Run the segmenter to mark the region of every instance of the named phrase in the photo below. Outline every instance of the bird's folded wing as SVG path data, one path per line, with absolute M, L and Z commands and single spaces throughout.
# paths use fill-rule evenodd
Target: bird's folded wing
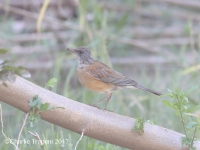
M 118 72 L 99 62 L 97 63 L 99 64 L 94 67 L 91 67 L 87 72 L 91 74 L 94 78 L 103 82 L 113 84 L 117 86 L 134 86 L 139 84 L 133 80 L 130 79 Z

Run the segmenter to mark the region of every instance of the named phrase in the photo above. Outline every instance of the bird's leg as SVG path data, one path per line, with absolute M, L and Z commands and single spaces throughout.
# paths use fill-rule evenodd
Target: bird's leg
M 106 107 L 104 109 L 105 111 L 108 103 L 108 102 L 110 99 L 112 95 L 112 93 L 106 93 L 106 97 L 105 97 L 95 104 L 92 106 L 99 108 L 96 106 L 102 102 L 102 101 L 106 100 Z
M 98 108 L 98 106 L 97 105 L 101 103 L 103 101 L 107 99 L 107 96 L 105 97 L 95 104 L 93 106 Z
M 106 105 L 104 109 L 105 111 L 107 107 L 107 105 L 112 96 L 112 93 L 107 93 L 106 97 L 107 97 Z

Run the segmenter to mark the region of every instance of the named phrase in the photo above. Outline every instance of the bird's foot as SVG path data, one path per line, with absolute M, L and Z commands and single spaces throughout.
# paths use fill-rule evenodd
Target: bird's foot
M 91 106 L 101 110 L 112 112 L 114 111 L 111 110 L 106 109 L 108 108 L 101 109 L 103 108 L 97 107 L 99 106 L 95 104 L 91 104 L 93 105 L 89 105 Z
M 105 107 L 103 110 L 111 112 L 115 112 L 114 111 L 106 109 Z
M 95 104 L 93 104 L 89 106 L 95 107 L 99 109 L 102 109 Z

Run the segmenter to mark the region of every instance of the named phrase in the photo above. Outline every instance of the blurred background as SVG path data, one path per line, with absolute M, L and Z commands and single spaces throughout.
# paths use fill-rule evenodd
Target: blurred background
M 87 46 L 91 51 L 93 56 L 111 67 L 143 85 L 162 93 L 167 94 L 169 89 L 173 89 L 174 84 L 186 91 L 193 86 L 199 85 L 200 81 L 200 1 L 196 0 L 185 1 L 179 0 L 128 0 L 124 1 L 116 0 L 109 1 L 103 0 L 37 0 L 33 1 L 23 0 L 6 0 L 0 2 L 0 47 L 8 49 L 10 52 L 2 57 L 13 61 L 15 65 L 27 67 L 32 76 L 29 80 L 43 87 L 50 78 L 54 77 L 58 79 L 56 86 L 50 90 L 54 92 L 85 104 L 93 104 L 100 100 L 104 95 L 91 92 L 80 85 L 75 72 L 77 62 L 75 55 L 67 51 L 67 47 L 74 48 L 81 46 Z M 140 117 L 151 121 L 160 126 L 183 133 L 182 125 L 178 118 L 170 108 L 166 108 L 162 102 L 167 97 L 158 97 L 145 91 L 137 90 L 123 90 L 114 92 L 111 100 L 108 105 L 108 109 L 118 114 L 136 118 Z M 22 135 L 21 139 L 34 139 L 27 131 L 34 131 L 38 133 L 42 139 L 67 139 L 67 142 L 55 145 L 49 144 L 46 145 L 48 150 L 56 150 L 73 149 L 80 135 L 41 120 L 34 128 L 30 128 L 26 127 Z M 7 104 L 1 103 L 3 108 L 4 132 L 11 138 L 16 139 L 22 124 L 25 114 Z M 82 150 L 98 149 L 121 150 L 125 148 L 119 147 L 86 137 L 84 137 L 78 148 Z M 200 92 L 197 90 L 189 94 L 189 99 L 193 105 L 199 104 Z M 39 149 L 40 145 L 30 144 L 21 145 L 21 149 Z M 4 150 L 13 149 L 11 145 L 6 145 L 3 141 L 0 145 L 0 149 Z M 0 136 L 0 141 L 4 140 L 4 136 Z

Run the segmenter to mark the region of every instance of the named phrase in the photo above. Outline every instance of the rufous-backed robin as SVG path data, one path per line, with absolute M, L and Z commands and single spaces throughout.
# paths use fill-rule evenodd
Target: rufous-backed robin
M 68 48 L 68 50 L 69 50 L 77 55 L 78 59 L 78 63 L 77 72 L 79 80 L 83 86 L 92 91 L 106 94 L 106 97 L 100 100 L 96 105 L 96 106 L 101 102 L 106 99 L 106 103 L 105 110 L 107 107 L 107 105 L 112 95 L 112 92 L 119 89 L 128 88 L 136 88 L 144 90 L 152 93 L 159 96 L 163 94 L 160 93 L 142 86 L 135 81 L 114 70 L 110 68 L 106 65 L 99 61 L 92 58 L 91 53 L 87 48 L 82 46 L 75 49 Z

